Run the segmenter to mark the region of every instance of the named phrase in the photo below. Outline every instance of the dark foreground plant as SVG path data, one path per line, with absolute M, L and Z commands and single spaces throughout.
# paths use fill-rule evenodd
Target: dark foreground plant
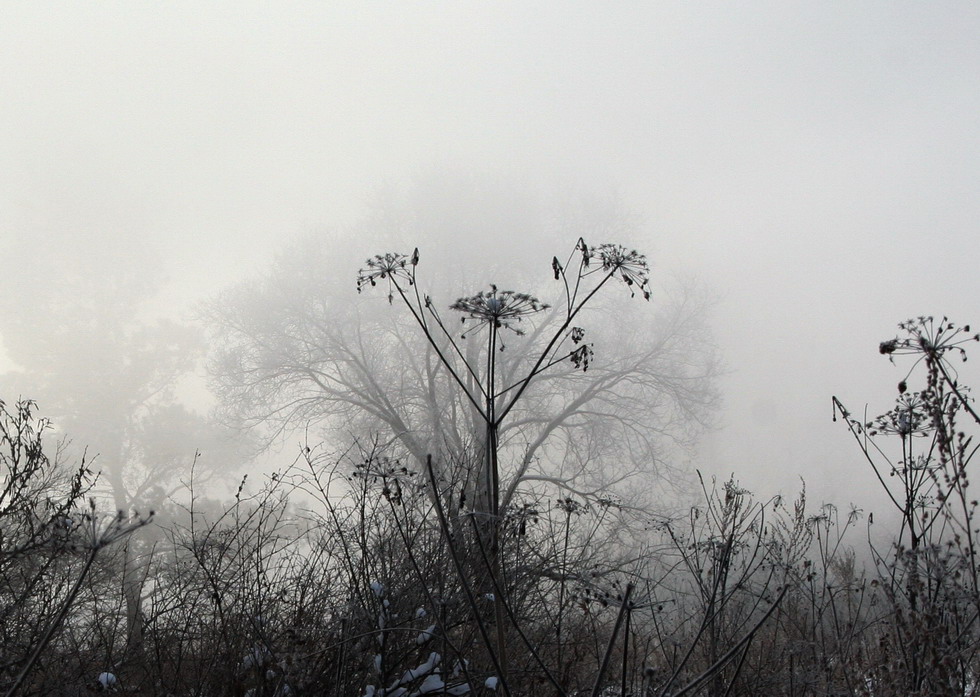
M 881 585 L 892 607 L 887 632 L 881 639 L 882 652 L 887 658 L 871 678 L 883 694 L 973 695 L 980 671 L 980 568 L 977 544 L 977 502 L 969 490 L 969 467 L 978 448 L 972 441 L 980 421 L 969 387 L 962 383 L 954 359 L 961 364 L 967 360 L 966 345 L 980 339 L 968 326 L 958 326 L 946 318 L 920 317 L 899 324 L 901 335 L 881 343 L 878 350 L 895 363 L 897 357 L 909 357 L 912 364 L 899 382 L 895 407 L 868 422 L 856 418 L 834 397 L 835 418 L 840 414 L 901 519 L 901 529 L 891 550 L 872 549 Z M 919 389 L 909 389 L 912 380 L 919 382 Z
M 150 522 L 136 514 L 132 518 L 120 512 L 114 516 L 99 515 L 93 498 L 85 508 L 82 502 L 94 482 L 94 477 L 83 461 L 75 472 L 66 474 L 60 465 L 45 454 L 43 438 L 50 422 L 34 417 L 35 404 L 22 399 L 11 412 L 0 400 L 0 573 L 0 632 L 0 680 L 6 697 L 12 697 L 23 688 L 31 672 L 69 615 L 100 552 Z M 78 560 L 80 567 L 62 595 L 57 587 L 66 580 L 59 567 L 65 558 Z M 38 608 L 34 600 L 48 589 L 54 607 Z M 31 615 L 41 609 L 41 616 Z
M 522 323 L 549 307 L 529 294 L 498 289 L 494 284 L 486 291 L 458 299 L 449 308 L 462 314 L 461 324 L 471 323 L 461 339 L 486 331 L 482 365 L 459 346 L 455 332 L 448 328 L 431 297 L 420 295 L 415 272 L 420 259 L 418 248 L 410 255 L 388 253 L 371 257 L 357 277 L 358 290 L 386 282 L 389 302 L 398 294 L 441 362 L 485 426 L 480 471 L 473 476 L 480 486 L 476 510 L 481 516 L 481 533 L 488 547 L 488 572 L 494 586 L 505 586 L 500 563 L 501 488 L 499 454 L 501 425 L 536 379 L 560 362 L 568 361 L 586 371 L 592 358 L 592 347 L 583 342 L 584 330 L 572 324 L 601 289 L 617 279 L 649 299 L 649 271 L 645 256 L 617 245 L 604 244 L 592 249 L 581 237 L 564 265 L 555 257 L 552 262 L 553 277 L 564 284 L 564 314 L 557 327 L 541 340 L 544 347 L 528 358 L 529 367 L 519 374 L 502 377 L 498 371 L 498 352 L 504 348 L 501 333 L 504 329 L 523 335 Z M 500 667 L 502 688 L 506 693 L 508 669 L 505 598 L 494 592 L 496 647 L 487 647 L 494 663 Z M 443 495 L 434 488 L 433 497 Z

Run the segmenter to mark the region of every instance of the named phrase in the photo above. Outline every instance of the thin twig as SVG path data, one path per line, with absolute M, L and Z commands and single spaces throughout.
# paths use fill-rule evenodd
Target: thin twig
M 614 628 L 598 671 L 592 692 L 592 697 L 599 697 L 601 691 L 602 681 L 607 670 L 616 639 L 619 633 L 625 617 L 628 611 L 630 598 L 634 588 L 633 583 L 628 583 L 625 590 L 620 608 Z
M 698 688 L 704 682 L 709 679 L 729 661 L 739 651 L 752 640 L 755 634 L 764 624 L 776 609 L 789 589 L 789 585 L 785 585 L 773 604 L 761 619 L 749 630 L 745 636 L 714 663 L 686 686 L 669 697 L 680 697 Z

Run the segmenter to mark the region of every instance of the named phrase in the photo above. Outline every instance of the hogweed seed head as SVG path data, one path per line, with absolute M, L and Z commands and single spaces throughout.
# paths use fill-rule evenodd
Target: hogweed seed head
M 629 250 L 621 245 L 609 244 L 603 244 L 594 250 L 602 262 L 602 270 L 612 272 L 620 278 L 631 289 L 631 295 L 635 294 L 633 288 L 638 289 L 646 300 L 650 299 L 651 294 L 648 288 L 649 278 L 649 266 L 645 256 L 634 250 Z
M 590 269 L 582 272 L 582 276 L 600 272 L 613 275 L 628 286 L 632 296 L 638 290 L 647 301 L 652 295 L 649 286 L 649 266 L 645 256 L 634 250 L 630 250 L 621 245 L 606 243 L 591 247 L 580 237 L 575 248 L 582 256 L 582 269 Z M 556 280 L 559 276 L 561 269 L 555 258 L 553 264 Z M 591 263 L 594 257 L 601 262 L 600 266 L 592 268 Z
M 459 299 L 449 307 L 465 315 L 460 319 L 464 323 L 468 319 L 477 321 L 474 329 L 478 329 L 484 325 L 491 325 L 497 328 L 507 328 L 522 336 L 523 331 L 514 325 L 526 317 L 549 308 L 548 306 L 529 294 L 512 291 L 501 291 L 493 284 L 489 291 L 481 291 L 475 295 Z
M 414 274 L 412 269 L 418 262 L 418 250 L 417 247 L 411 258 L 404 254 L 390 253 L 376 255 L 366 261 L 366 268 L 360 270 L 357 279 L 357 289 L 359 293 L 367 286 L 376 286 L 379 280 L 387 280 L 389 284 L 389 303 L 394 298 L 391 289 L 392 282 L 397 284 L 397 280 L 401 278 L 410 285 L 414 284 Z
M 931 415 L 928 411 L 928 404 L 922 392 L 906 392 L 900 394 L 893 409 L 877 417 L 865 426 L 871 436 L 879 434 L 906 436 L 920 436 L 925 435 L 931 431 L 933 427 Z

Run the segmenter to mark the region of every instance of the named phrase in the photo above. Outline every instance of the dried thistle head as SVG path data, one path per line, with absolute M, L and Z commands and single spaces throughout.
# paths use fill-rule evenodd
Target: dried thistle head
M 512 291 L 501 291 L 492 284 L 489 291 L 481 291 L 475 295 L 458 299 L 449 308 L 465 314 L 460 321 L 475 320 L 474 331 L 485 325 L 491 325 L 495 328 L 507 328 L 522 336 L 523 331 L 516 326 L 523 318 L 547 309 L 549 305 L 543 303 L 529 294 Z

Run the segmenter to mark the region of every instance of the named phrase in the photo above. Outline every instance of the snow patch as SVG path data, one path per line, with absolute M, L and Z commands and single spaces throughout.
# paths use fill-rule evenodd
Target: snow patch
M 432 624 L 418 635 L 416 639 L 416 643 L 420 646 L 424 644 L 432 638 L 435 632 L 437 624 Z

